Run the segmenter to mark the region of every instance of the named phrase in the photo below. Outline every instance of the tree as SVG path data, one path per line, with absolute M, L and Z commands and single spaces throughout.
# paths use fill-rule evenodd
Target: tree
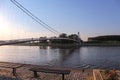
M 76 34 L 72 34 L 68 36 L 71 40 L 72 39 L 78 40 L 79 38 L 80 37 Z
M 63 33 L 59 35 L 59 38 L 68 38 L 67 35 L 68 34 Z

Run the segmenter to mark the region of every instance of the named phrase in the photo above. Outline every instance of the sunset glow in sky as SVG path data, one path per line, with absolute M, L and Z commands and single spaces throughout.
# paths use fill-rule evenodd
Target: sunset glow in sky
M 44 22 L 56 30 L 61 33 L 73 34 L 77 34 L 77 32 L 80 32 L 80 35 L 83 40 L 87 40 L 88 37 L 90 37 L 102 35 L 120 35 L 120 0 L 15 0 L 17 1 L 30 11 Z M 12 3 L 11 4 L 10 0 L 0 0 L 0 40 L 25 38 L 40 37 L 49 36 L 47 37 L 53 36 L 57 36 L 41 26 L 24 13 Z

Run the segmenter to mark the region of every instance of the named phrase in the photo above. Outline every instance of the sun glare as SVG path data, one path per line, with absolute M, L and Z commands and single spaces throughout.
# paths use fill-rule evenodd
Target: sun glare
M 33 32 L 28 29 L 30 28 L 26 28 L 24 25 L 13 23 L 15 22 L 9 22 L 11 21 L 7 20 L 8 19 L 0 14 L 0 40 L 4 40 L 15 39 L 19 39 L 26 38 L 37 37 L 44 36 L 48 33 L 43 32 L 45 33 L 35 32 Z
M 5 34 L 9 32 L 9 29 L 6 21 L 4 20 L 2 20 L 4 19 L 0 17 L 0 34 Z

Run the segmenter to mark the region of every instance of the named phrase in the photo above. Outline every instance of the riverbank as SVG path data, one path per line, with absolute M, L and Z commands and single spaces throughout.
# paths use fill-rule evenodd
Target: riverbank
M 79 46 L 120 46 L 120 44 L 116 44 L 110 43 L 112 44 L 108 43 L 110 44 L 106 43 L 93 43 L 95 44 L 89 43 L 84 43 Z
M 113 46 L 118 47 L 120 46 L 120 44 L 110 43 L 88 43 L 74 44 L 54 44 L 56 43 L 52 44 L 40 43 L 36 44 L 38 43 L 24 43 L 22 44 L 17 44 L 15 45 L 28 46 L 45 46 L 58 47 L 67 47 L 65 48 L 73 47 L 77 47 L 78 49 L 78 47 L 91 46 L 109 46 L 107 47 L 111 46 L 115 47 Z
M 22 65 L 22 66 L 16 69 L 17 74 L 17 78 L 18 77 L 22 80 L 61 80 L 61 75 L 54 74 L 48 73 L 40 73 L 40 72 L 38 73 L 39 77 L 38 78 L 34 78 L 33 76 L 33 72 L 29 71 L 30 68 L 35 67 L 49 67 L 47 66 L 41 66 L 37 65 L 25 64 L 12 63 L 4 62 L 0 62 L 0 66 L 6 66 L 4 67 L 8 66 L 6 67 L 11 66 L 15 66 Z M 65 80 L 93 80 L 93 70 L 91 69 L 83 69 L 85 70 L 78 68 L 66 68 L 71 70 L 71 73 L 69 75 L 65 75 Z M 6 79 L 9 80 L 17 80 L 15 76 L 13 76 L 12 71 L 12 69 L 8 68 L 0 67 L 0 76 L 2 76 L 10 79 Z M 62 69 L 67 69 L 65 68 L 59 68 Z M 57 67 L 53 67 L 51 68 L 55 68 Z
M 61 76 L 60 74 L 56 74 L 48 73 L 38 72 L 38 77 L 36 78 L 34 78 L 34 76 L 33 72 L 29 71 L 30 68 L 37 67 L 42 68 L 42 67 L 58 69 L 67 69 L 71 70 L 70 74 L 69 75 L 65 75 L 65 80 L 105 80 L 103 79 L 108 80 L 106 79 L 111 77 L 110 76 L 106 74 L 110 74 L 109 73 L 111 74 L 111 72 L 115 74 L 116 74 L 115 79 L 113 80 L 120 80 L 120 71 L 118 70 L 109 70 L 109 72 L 107 68 L 107 70 L 103 69 L 88 69 L 72 68 L 65 68 L 50 66 L 51 67 L 45 66 L 36 65 L 26 64 L 13 63 L 5 62 L 0 62 L 0 80 L 61 80 Z M 16 74 L 17 75 L 13 76 L 12 69 L 8 67 L 15 67 L 17 66 L 21 66 L 17 68 L 16 69 Z

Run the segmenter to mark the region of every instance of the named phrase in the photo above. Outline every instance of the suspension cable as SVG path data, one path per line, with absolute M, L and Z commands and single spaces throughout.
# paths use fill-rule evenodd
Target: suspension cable
M 58 35 L 59 32 L 48 25 L 41 20 L 33 14 L 27 9 L 24 7 L 19 3 L 15 0 L 9 0 L 14 4 L 25 13 L 30 17 L 36 22 L 42 26 L 43 27 L 52 32 L 56 34 L 57 33 Z

